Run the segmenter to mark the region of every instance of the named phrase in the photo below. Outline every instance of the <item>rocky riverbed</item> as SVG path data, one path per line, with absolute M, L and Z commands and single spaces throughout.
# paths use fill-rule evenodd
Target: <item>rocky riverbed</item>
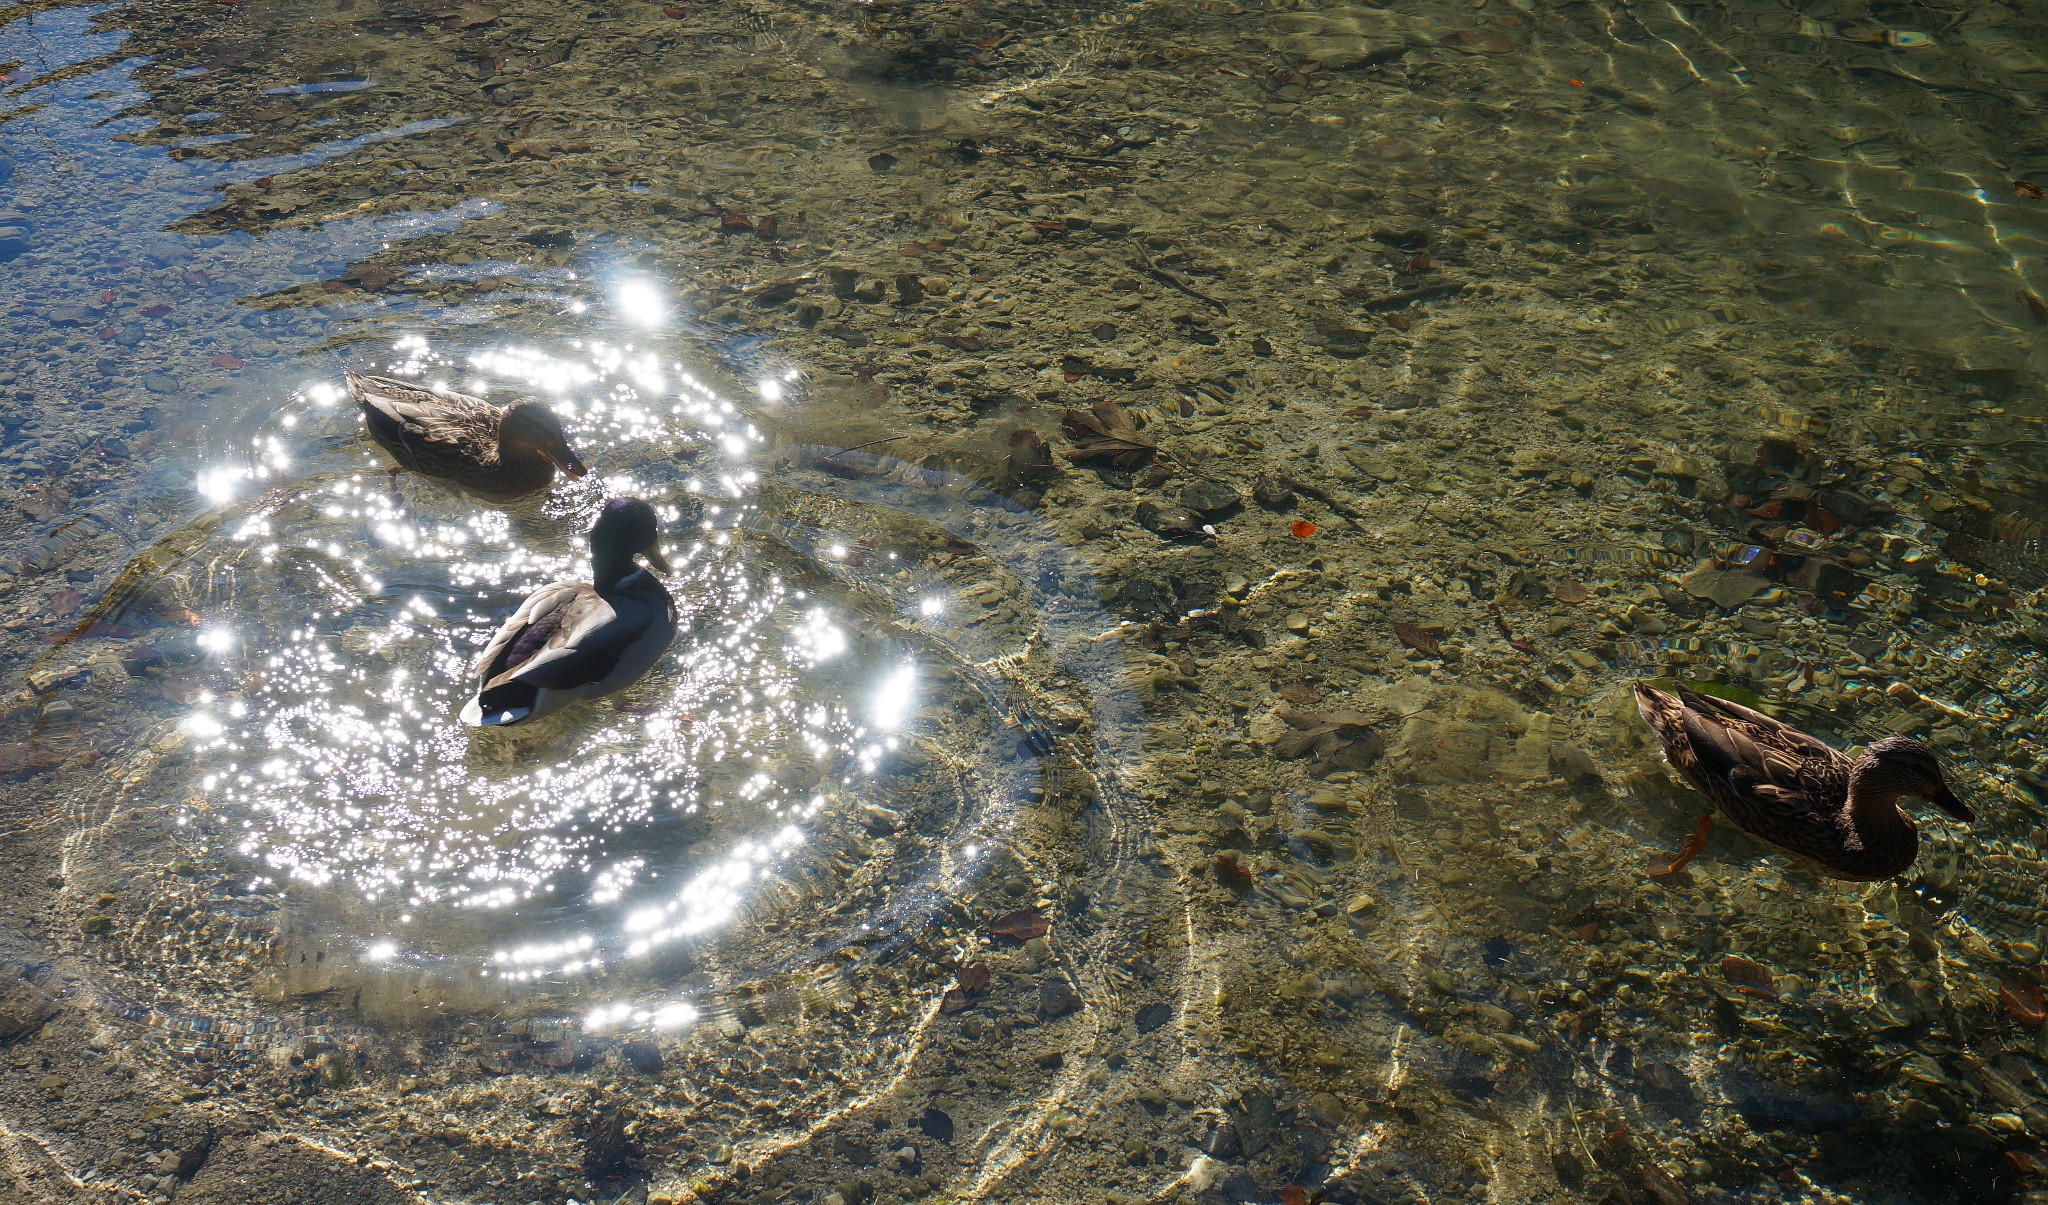
M 2048 156 L 2029 117 L 2045 62 L 2016 11 L 1724 4 L 1669 11 L 1516 1 L 1350 5 L 263 4 L 24 10 L 1 31 L 0 256 L 14 356 L 0 368 L 0 816 L 0 1128 L 10 1200 L 220 1202 L 1555 1201 L 2020 1201 L 2048 1193 L 2039 718 L 2044 648 L 2037 242 Z M 702 520 L 674 668 L 529 743 L 468 744 L 443 714 L 470 645 L 527 576 L 571 570 L 586 488 L 497 516 L 419 479 L 388 485 L 335 387 L 344 364 L 548 393 L 602 474 Z M 1701 813 L 1640 730 L 1627 684 L 1645 676 L 1707 682 L 1846 746 L 1905 732 L 1937 747 L 1979 822 L 1922 818 L 1923 854 L 1900 881 L 1856 888 L 1820 881 L 1725 829 L 1684 876 L 1648 877 Z M 702 932 L 649 960 L 610 949 L 634 897 L 738 863 L 762 868 Z M 900 662 L 922 690 L 891 748 L 862 708 Z

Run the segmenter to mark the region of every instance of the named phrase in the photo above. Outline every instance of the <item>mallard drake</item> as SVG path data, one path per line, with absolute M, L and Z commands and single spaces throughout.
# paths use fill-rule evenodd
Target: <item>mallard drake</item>
M 645 674 L 662 656 L 677 630 L 677 612 L 671 596 L 654 574 L 634 562 L 637 555 L 661 573 L 673 572 L 658 548 L 658 522 L 652 506 L 636 498 L 613 498 L 606 503 L 590 536 L 593 562 L 592 582 L 566 581 L 545 586 L 528 597 L 498 631 L 475 663 L 476 692 L 461 711 L 461 722 L 471 726 L 510 726 L 550 715 L 577 699 L 601 697 L 624 688 Z
M 1918 797 L 1967 822 L 1974 813 L 1947 786 L 1935 755 L 1924 743 L 1902 736 L 1885 737 L 1865 747 L 1854 760 L 1818 739 L 1755 710 L 1679 687 L 1674 695 L 1637 682 L 1634 691 L 1640 712 L 1675 770 L 1713 802 L 1721 820 L 1830 878 L 1855 881 L 1879 881 L 1906 871 L 1917 855 L 1918 831 L 1896 801 L 1905 795 Z M 1681 852 L 1665 864 L 1654 858 L 1652 875 L 1674 875 L 1703 849 L 1716 817 L 1703 818 Z
M 557 470 L 572 478 L 582 478 L 587 468 L 570 448 L 559 417 L 540 399 L 522 397 L 503 409 L 470 395 L 347 370 L 346 384 L 365 416 L 370 436 L 404 468 L 442 479 L 489 501 L 506 501 L 549 487 Z

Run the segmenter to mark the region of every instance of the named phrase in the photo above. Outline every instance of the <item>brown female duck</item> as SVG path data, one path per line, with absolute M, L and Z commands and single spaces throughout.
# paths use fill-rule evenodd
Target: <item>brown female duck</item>
M 549 487 L 557 470 L 572 478 L 583 477 L 587 468 L 569 447 L 559 418 L 539 399 L 523 398 L 502 409 L 475 397 L 394 379 L 346 371 L 346 385 L 363 411 L 371 437 L 404 468 L 443 480 L 489 501 L 507 501 Z
M 1879 881 L 1906 871 L 1917 855 L 1918 833 L 1896 800 L 1914 795 L 1967 822 L 1974 813 L 1948 789 L 1933 751 L 1919 741 L 1895 735 L 1870 744 L 1854 760 L 1825 743 L 1757 711 L 1679 687 L 1675 695 L 1638 683 L 1635 692 L 1639 710 L 1674 768 L 1714 803 L 1721 820 L 1830 878 L 1855 881 Z M 1676 874 L 1703 849 L 1716 817 L 1703 819 L 1681 852 L 1673 860 L 1653 859 L 1652 875 Z

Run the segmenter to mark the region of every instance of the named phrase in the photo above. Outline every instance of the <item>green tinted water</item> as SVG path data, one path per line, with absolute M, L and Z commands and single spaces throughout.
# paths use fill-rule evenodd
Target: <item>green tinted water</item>
M 2048 26 L 2023 6 L 1716 3 L 581 5 L 242 2 L 0 11 L 0 254 L 13 356 L 0 366 L 0 817 L 0 1126 L 8 1200 L 573 1201 L 2015 1201 L 2048 1194 L 2048 1030 L 2042 1027 L 2043 338 Z M 1922 855 L 1895 883 L 1830 884 L 1726 828 L 1684 877 L 1647 876 L 1701 814 L 1643 734 L 1627 684 L 1672 675 L 1714 685 L 1844 746 L 1904 732 L 1932 743 L 1977 821 L 1921 817 Z M 666 662 L 631 691 L 528 730 L 474 735 L 454 723 L 469 658 L 523 592 L 586 566 L 580 535 L 608 490 L 661 507 L 686 621 Z M 555 405 L 594 476 L 505 509 L 384 471 L 339 383 L 348 366 Z M 1105 457 L 1062 414 L 1115 406 L 1138 438 Z

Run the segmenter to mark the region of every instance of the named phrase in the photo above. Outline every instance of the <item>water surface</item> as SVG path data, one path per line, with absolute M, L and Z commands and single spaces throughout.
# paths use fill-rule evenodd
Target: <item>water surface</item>
M 5 775 L 0 1092 L 9 1199 L 573 1201 L 2019 1201 L 2048 1190 L 2041 972 L 2043 568 L 2044 26 L 2022 5 L 1435 3 L 432 5 L 244 2 L 15 7 L 0 15 L 0 263 L 13 356 L 0 369 L 0 775 Z M 1921 858 L 1895 883 L 1830 884 L 1724 828 L 1686 876 L 1647 875 L 1701 814 L 1642 734 L 1627 684 L 1645 676 L 1706 682 L 1846 746 L 1901 732 L 1930 741 L 1978 821 L 1921 817 Z M 526 730 L 472 734 L 454 721 L 474 653 L 527 590 L 588 569 L 583 533 L 608 492 L 647 497 L 662 513 L 683 628 L 663 664 L 628 691 Z M 386 469 L 340 385 L 347 366 L 556 407 L 594 476 L 503 508 Z M 1068 413 L 1130 420 L 1139 446 L 1099 457 Z

